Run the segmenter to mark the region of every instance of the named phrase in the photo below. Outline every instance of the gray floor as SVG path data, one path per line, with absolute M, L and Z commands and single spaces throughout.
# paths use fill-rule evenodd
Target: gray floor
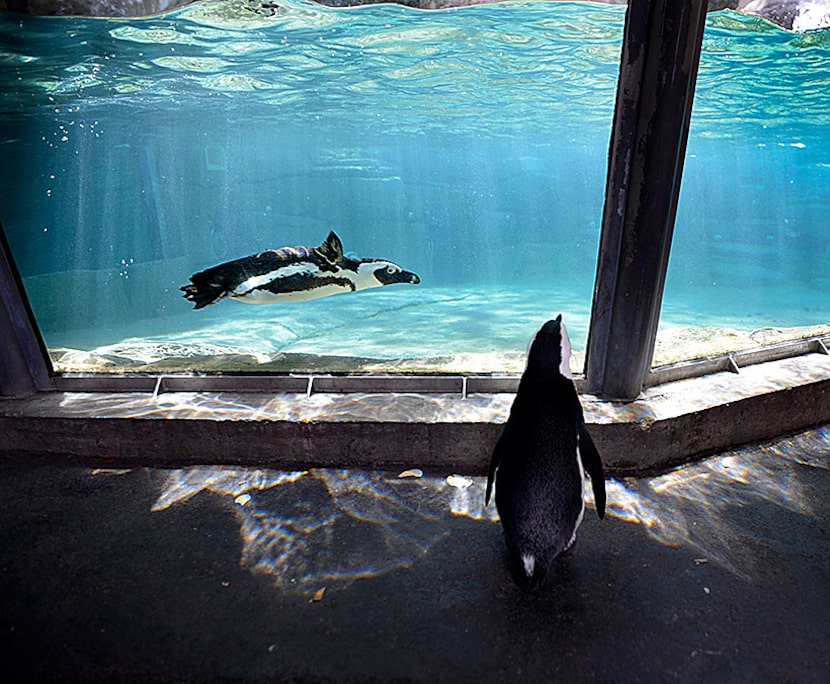
M 534 596 L 516 588 L 505 565 L 501 527 L 481 505 L 482 479 L 433 475 L 400 478 L 399 474 L 325 470 L 303 474 L 221 469 L 94 471 L 82 467 L 11 459 L 0 466 L 0 671 L 18 673 L 16 681 L 45 680 L 87 681 L 586 681 L 827 682 L 830 669 L 830 504 L 830 432 L 826 428 L 717 457 L 656 478 L 608 482 L 609 514 L 602 522 L 589 509 L 574 549 L 561 559 L 543 590 Z

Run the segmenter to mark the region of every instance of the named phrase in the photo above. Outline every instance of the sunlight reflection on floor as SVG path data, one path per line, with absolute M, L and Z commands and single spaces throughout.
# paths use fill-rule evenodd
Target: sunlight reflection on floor
M 183 504 L 203 490 L 222 497 L 238 516 L 243 546 L 241 562 L 246 568 L 272 576 L 278 586 L 303 590 L 332 581 L 348 582 L 379 575 L 414 563 L 449 533 L 447 519 L 452 515 L 491 523 L 499 520 L 494 505 L 484 506 L 485 478 L 451 475 L 447 477 L 425 476 L 417 468 L 399 474 L 356 470 L 318 469 L 291 472 L 215 466 L 168 470 L 163 488 L 151 509 L 155 513 Z M 698 563 L 714 562 L 742 579 L 752 579 L 755 542 L 740 521 L 756 505 L 765 503 L 806 516 L 815 516 L 816 491 L 809 481 L 812 469 L 830 470 L 830 428 L 824 427 L 759 445 L 737 449 L 653 478 L 607 480 L 609 517 L 642 525 L 652 539 L 664 545 L 693 548 Z M 590 488 L 586 486 L 586 501 L 593 506 Z M 93 471 L 120 474 L 127 471 Z
M 97 394 L 78 392 L 62 393 L 59 409 L 68 415 L 101 418 L 114 417 L 258 421 L 263 420 L 299 422 L 370 420 L 375 421 L 416 422 L 504 422 L 515 394 L 491 394 L 471 395 L 462 401 L 459 395 L 396 392 L 392 402 L 389 393 L 312 394 L 280 393 L 281 394 L 222 392 L 172 392 L 155 395 L 136 392 Z
M 663 544 L 672 546 L 689 545 L 700 554 L 700 562 L 715 562 L 746 579 L 752 576 L 752 555 L 743 540 L 743 530 L 733 514 L 735 510 L 765 502 L 808 516 L 814 515 L 811 491 L 804 478 L 804 466 L 830 469 L 830 429 L 824 427 L 794 436 L 731 451 L 653 478 L 608 481 L 608 514 L 619 519 L 643 525 L 651 537 Z
M 167 483 L 151 510 L 160 511 L 186 501 L 204 489 L 227 498 L 240 518 L 243 545 L 242 564 L 252 570 L 272 575 L 278 585 L 302 588 L 331 580 L 349 581 L 372 576 L 410 565 L 448 533 L 443 520 L 448 513 L 477 519 L 498 520 L 494 507 L 484 509 L 484 479 L 455 476 L 440 478 L 351 470 L 326 469 L 292 472 L 214 467 L 196 467 L 167 472 Z

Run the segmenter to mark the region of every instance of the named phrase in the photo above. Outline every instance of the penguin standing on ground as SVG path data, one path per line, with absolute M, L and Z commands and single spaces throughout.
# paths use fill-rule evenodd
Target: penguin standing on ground
M 496 473 L 496 506 L 503 525 L 507 550 L 518 578 L 532 590 L 540 586 L 553 559 L 572 545 L 584 513 L 583 482 L 586 471 L 591 479 L 598 516 L 603 519 L 606 499 L 603 467 L 599 454 L 586 428 L 582 409 L 569 368 L 570 344 L 561 316 L 546 322 L 537 332 L 529 344 L 527 363 L 509 417 L 491 458 L 485 501 L 489 502 Z

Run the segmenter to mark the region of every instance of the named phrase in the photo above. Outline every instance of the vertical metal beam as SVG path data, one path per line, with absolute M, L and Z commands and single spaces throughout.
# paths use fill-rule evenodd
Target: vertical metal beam
M 22 286 L 22 282 L 14 265 L 2 225 L 0 225 L 0 397 L 18 397 L 54 388 L 50 373 L 50 366 L 44 345 L 38 331 Z
M 652 359 L 673 230 L 707 7 L 707 0 L 632 0 L 628 5 L 610 153 L 601 239 L 586 360 L 587 391 L 612 399 L 633 400 L 641 391 Z

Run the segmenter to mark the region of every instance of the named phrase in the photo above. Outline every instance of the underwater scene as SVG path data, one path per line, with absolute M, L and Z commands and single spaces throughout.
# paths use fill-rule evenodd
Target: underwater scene
M 579 371 L 589 325 L 625 7 L 584 2 L 507 2 L 432 12 L 385 4 L 335 10 L 302 0 L 275 3 L 206 0 L 164 15 L 129 19 L 43 18 L 0 11 L 0 220 L 56 371 L 68 372 L 223 371 L 520 373 L 528 339 L 544 321 L 562 312 L 575 348 L 574 371 Z M 795 34 L 756 17 L 721 11 L 708 17 L 654 365 L 785 339 L 830 333 L 830 28 Z

